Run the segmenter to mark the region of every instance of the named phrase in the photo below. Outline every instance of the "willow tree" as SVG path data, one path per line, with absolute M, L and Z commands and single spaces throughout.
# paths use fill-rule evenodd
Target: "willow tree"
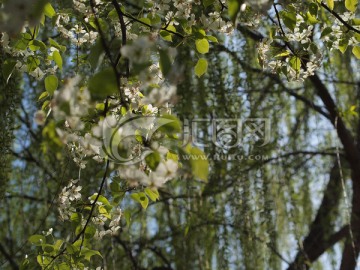
M 6 57 L 2 65 L 4 84 L 9 90 L 14 76 L 22 76 L 23 99 L 18 103 L 18 128 L 14 133 L 12 173 L 2 203 L 6 213 L 0 221 L 5 229 L 1 234 L 4 244 L 0 248 L 4 260 L 2 266 L 14 269 L 217 269 L 288 269 L 327 268 L 355 269 L 360 247 L 359 201 L 360 179 L 358 59 L 360 55 L 357 1 L 239 1 L 235 0 L 179 1 L 40 1 L 4 1 L 1 16 L 1 45 Z M 12 121 L 3 124 L 11 131 Z

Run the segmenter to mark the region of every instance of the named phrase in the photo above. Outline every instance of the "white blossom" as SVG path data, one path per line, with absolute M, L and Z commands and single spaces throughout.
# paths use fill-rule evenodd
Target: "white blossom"
M 36 67 L 33 71 L 28 74 L 34 77 L 34 78 L 38 80 L 42 80 L 45 74 L 40 68 L 41 67 Z

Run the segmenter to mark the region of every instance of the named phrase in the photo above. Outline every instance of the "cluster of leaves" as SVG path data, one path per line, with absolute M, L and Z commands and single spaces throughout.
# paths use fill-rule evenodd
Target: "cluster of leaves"
M 273 5 L 272 10 L 276 19 L 273 27 L 269 28 L 267 36 L 257 36 L 258 39 L 263 41 L 259 48 L 259 54 L 258 58 L 260 66 L 273 72 L 285 75 L 289 81 L 302 81 L 308 77 L 313 75 L 315 71 L 319 69 L 324 56 L 322 53 L 326 47 L 327 50 L 338 50 L 344 53 L 350 47 L 354 56 L 359 59 L 360 28 L 359 23 L 359 18 L 355 17 L 358 4 L 357 0 L 347 1 L 331 1 L 323 2 L 318 0 L 316 1 L 309 1 L 288 3 L 281 1 Z M 251 6 L 241 12 L 239 4 L 234 3 L 229 11 L 231 17 L 235 20 L 240 12 L 244 13 L 247 19 L 246 13 L 250 12 Z M 316 28 L 321 30 L 321 36 L 314 35 Z

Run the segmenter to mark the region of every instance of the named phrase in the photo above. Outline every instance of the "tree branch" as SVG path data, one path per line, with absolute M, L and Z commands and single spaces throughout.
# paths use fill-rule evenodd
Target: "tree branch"
M 112 56 L 108 45 L 107 44 L 105 36 L 102 30 L 96 13 L 94 1 L 90 0 L 90 4 L 92 12 L 94 16 L 95 23 L 99 33 L 101 42 L 104 49 L 106 55 L 110 62 L 112 68 L 116 77 L 118 89 L 119 91 L 121 103 L 126 107 L 128 107 L 128 105 L 125 98 L 125 94 L 124 91 L 121 86 L 120 80 L 121 74 L 120 75 L 117 69 L 117 64 L 112 58 Z M 126 35 L 126 33 L 124 34 L 122 35 Z
M 122 38 L 122 46 L 125 46 L 127 42 L 127 38 L 126 27 L 124 19 L 124 15 L 122 11 L 121 10 L 120 6 L 116 0 L 113 0 L 112 2 L 114 6 L 118 16 L 121 28 Z M 125 60 L 126 70 L 126 77 L 129 77 L 130 75 L 129 64 L 129 60 L 127 59 Z M 119 53 L 119 56 L 115 63 L 115 66 L 117 66 L 119 61 L 120 61 L 121 55 L 121 53 Z
M 309 269 L 311 263 L 313 262 L 330 247 L 334 244 L 333 235 L 331 235 L 332 228 L 330 228 L 331 220 L 331 214 L 335 211 L 339 204 L 341 196 L 341 179 L 340 170 L 336 159 L 330 173 L 329 181 L 325 190 L 324 195 L 316 216 L 310 227 L 309 233 L 305 238 L 302 244 L 302 249 L 297 254 L 293 263 L 289 266 L 288 270 L 303 269 Z M 347 230 L 343 229 L 342 238 L 348 233 L 348 225 Z
M 133 266 L 133 268 L 134 270 L 138 270 L 139 269 L 138 266 L 136 259 L 132 253 L 131 249 L 129 249 L 129 248 L 124 241 L 121 240 L 119 236 L 117 237 L 115 237 L 115 239 L 124 249 L 126 253 L 127 253 L 130 260 Z
M 344 20 L 339 16 L 341 15 L 339 15 L 328 7 L 325 3 L 321 2 L 321 6 L 323 7 L 329 12 L 345 26 L 350 30 L 355 32 L 359 34 L 360 34 L 360 30 L 359 30 L 355 28 L 349 24 Z
M 19 267 L 15 261 L 14 261 L 13 257 L 9 254 L 1 243 L 0 244 L 0 251 L 9 263 L 12 269 L 17 270 L 19 269 Z

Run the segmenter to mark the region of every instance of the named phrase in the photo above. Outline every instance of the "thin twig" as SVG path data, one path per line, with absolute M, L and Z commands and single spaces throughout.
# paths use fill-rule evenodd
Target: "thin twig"
M 349 24 L 344 20 L 341 17 L 341 16 L 334 11 L 329 8 L 325 3 L 321 2 L 321 6 L 323 7 L 329 12 L 336 18 L 345 26 L 350 30 L 355 32 L 359 34 L 360 34 L 360 30 L 359 30 L 355 28 Z
M 116 0 L 113 0 L 112 2 L 114 6 L 118 16 L 121 28 L 122 36 L 122 46 L 125 46 L 127 43 L 127 38 L 126 25 L 124 19 L 124 15 L 122 11 L 121 10 L 120 6 Z M 130 75 L 129 64 L 129 60 L 127 59 L 125 60 L 126 70 L 126 77 L 129 77 Z M 118 58 L 115 63 L 116 67 L 117 66 L 119 61 L 120 61 L 121 55 L 121 53 L 120 53 Z
M 112 68 L 115 74 L 119 91 L 121 103 L 125 106 L 127 107 L 127 103 L 125 98 L 125 94 L 122 88 L 121 89 L 120 78 L 121 74 L 117 71 L 117 66 L 116 62 L 113 61 L 109 46 L 107 44 L 105 36 L 102 30 L 96 13 L 95 6 L 93 0 L 90 0 L 90 4 L 92 12 L 93 13 L 96 26 L 98 28 L 98 32 L 100 36 L 100 39 L 106 55 L 110 62 Z
M 276 4 L 274 4 L 274 9 L 276 13 L 277 21 L 278 19 L 278 24 L 280 28 L 282 34 L 284 38 L 286 38 L 286 34 L 282 26 L 280 16 L 276 6 Z M 284 42 L 287 48 L 291 51 L 294 56 L 297 56 L 296 52 L 293 49 L 290 45 L 285 39 Z
M 155 28 L 153 26 L 142 21 L 136 18 L 130 14 L 124 13 L 123 12 L 123 16 L 131 19 L 145 26 L 146 26 L 152 30 Z M 160 30 L 163 30 L 167 32 L 175 35 L 183 39 L 186 37 L 180 33 L 170 30 L 165 27 L 161 27 Z
M 104 173 L 100 187 L 98 191 L 98 193 L 92 204 L 92 206 L 89 215 L 85 224 L 83 228 L 78 234 L 72 242 L 73 243 L 74 243 L 82 237 L 85 233 L 87 227 L 90 222 L 98 200 L 102 192 L 102 190 L 104 186 L 108 171 L 110 162 L 111 161 L 107 160 L 106 165 L 105 171 Z M 52 257 L 52 259 L 49 263 L 44 269 L 44 270 L 48 269 L 55 260 L 59 257 L 65 253 L 66 249 L 67 248 L 63 248 L 59 253 Z M 80 247 L 80 251 L 83 245 L 84 238 L 82 238 L 82 241 Z
M 74 244 L 83 234 L 84 234 L 87 227 L 90 222 L 98 200 L 102 192 L 102 190 L 104 186 L 107 175 L 108 170 L 109 168 L 110 160 L 107 160 L 106 165 L 105 171 L 103 177 L 98 193 L 92 205 L 89 215 L 85 224 L 83 228 L 73 241 Z M 82 241 L 80 247 L 80 251 L 83 244 L 84 238 L 82 238 Z

